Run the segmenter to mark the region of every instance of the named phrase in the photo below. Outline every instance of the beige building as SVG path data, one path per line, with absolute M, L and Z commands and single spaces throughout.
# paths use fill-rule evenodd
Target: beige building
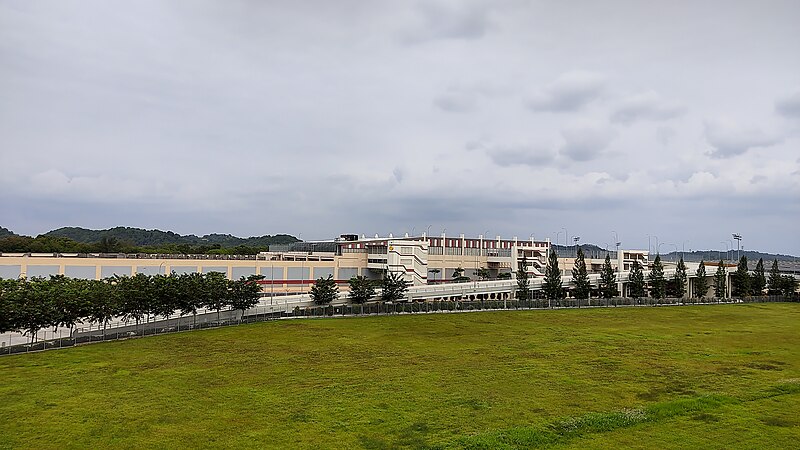
M 478 269 L 487 269 L 492 279 L 515 270 L 524 256 L 528 262 L 527 270 L 532 277 L 543 276 L 547 253 L 551 247 L 549 241 L 542 241 L 494 238 L 489 240 L 481 236 L 477 238 L 437 236 L 359 238 L 354 235 L 345 235 L 331 241 L 305 242 L 253 256 L 202 255 L 96 254 L 0 254 L 0 278 L 39 277 L 62 275 L 74 278 L 99 279 L 115 276 L 131 276 L 141 272 L 148 275 L 174 273 L 178 274 L 220 272 L 232 279 L 254 275 L 262 275 L 265 294 L 275 296 L 307 292 L 316 279 L 331 276 L 344 288 L 353 276 L 363 276 L 370 279 L 380 279 L 385 272 L 399 274 L 414 285 L 446 282 L 452 280 L 456 271 L 463 268 L 463 275 L 477 280 Z

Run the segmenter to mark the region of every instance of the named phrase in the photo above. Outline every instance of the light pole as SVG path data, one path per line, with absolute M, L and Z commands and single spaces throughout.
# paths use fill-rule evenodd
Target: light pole
M 559 239 L 558 241 L 559 237 L 558 239 L 559 234 L 563 233 L 560 231 L 558 231 L 555 233 L 556 237 L 556 246 L 558 245 Z
M 728 245 L 728 241 L 720 241 L 720 243 L 723 243 L 726 247 L 726 261 L 729 260 L 729 256 L 730 248 Z
M 732 236 L 737 242 L 737 261 L 740 260 L 740 246 L 742 238 L 743 237 L 739 234 L 735 234 L 735 232 Z
M 572 238 L 574 239 L 573 240 L 575 245 L 576 250 L 576 257 L 577 259 L 577 254 L 578 244 L 581 238 L 579 237 L 581 236 L 576 236 Z
M 561 228 L 564 230 L 565 238 L 565 247 L 568 246 L 568 240 L 569 236 L 566 228 L 564 227 Z

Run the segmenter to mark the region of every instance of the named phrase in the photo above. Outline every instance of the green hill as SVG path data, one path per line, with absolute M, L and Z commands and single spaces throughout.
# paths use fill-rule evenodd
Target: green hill
M 4 227 L 0 226 L 0 238 L 2 238 L 16 236 L 16 234 Z
M 64 227 L 45 233 L 46 236 L 67 238 L 82 243 L 94 243 L 99 242 L 104 238 L 109 239 L 111 238 L 137 246 L 159 246 L 173 244 L 178 245 L 182 244 L 193 245 L 211 245 L 218 244 L 223 247 L 231 247 L 243 245 L 253 247 L 260 247 L 272 244 L 287 244 L 300 241 L 293 236 L 284 234 L 257 236 L 259 237 L 240 238 L 229 234 L 211 234 L 203 236 L 189 235 L 182 235 L 169 231 L 163 231 L 155 229 L 150 230 L 128 227 L 118 227 L 102 230 L 95 230 L 77 227 Z

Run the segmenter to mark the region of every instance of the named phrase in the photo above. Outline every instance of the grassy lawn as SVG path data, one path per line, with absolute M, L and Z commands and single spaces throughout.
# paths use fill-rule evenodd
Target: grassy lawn
M 752 304 L 713 306 L 500 312 L 282 321 L 90 345 L 71 349 L 0 358 L 0 448 L 166 448 L 189 447 L 244 448 L 526 448 L 540 446 L 587 448 L 798 448 L 800 440 L 800 304 Z

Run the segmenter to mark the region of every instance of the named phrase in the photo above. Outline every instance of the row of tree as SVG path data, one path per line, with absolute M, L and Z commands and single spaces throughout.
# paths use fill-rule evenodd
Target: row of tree
M 40 329 L 66 327 L 71 329 L 78 323 L 93 323 L 105 325 L 113 318 L 118 317 L 136 322 L 137 326 L 146 317 L 168 317 L 178 312 L 181 316 L 196 315 L 198 310 L 203 308 L 219 312 L 224 309 L 245 311 L 258 303 L 262 291 L 258 282 L 263 276 L 254 276 L 229 281 L 223 273 L 211 272 L 206 274 L 194 273 L 188 274 L 117 276 L 101 280 L 89 280 L 69 278 L 62 275 L 40 278 L 0 280 L 0 332 L 15 331 L 30 335 L 33 340 Z
M 700 262 L 693 285 L 693 292 L 687 292 L 688 280 L 687 269 L 682 257 L 677 263 L 675 272 L 671 278 L 666 279 L 661 258 L 657 253 L 646 279 L 642 265 L 634 261 L 629 274 L 629 296 L 635 298 L 641 298 L 649 295 L 654 298 L 674 297 L 679 298 L 686 296 L 701 298 L 707 295 L 709 288 L 704 261 Z M 777 260 L 774 261 L 768 278 L 766 277 L 763 260 L 759 260 L 752 274 L 748 270 L 747 259 L 744 255 L 739 262 L 736 272 L 731 275 L 731 294 L 735 297 L 744 297 L 754 295 L 775 294 L 791 295 L 797 290 L 797 280 L 792 276 L 780 274 Z M 545 299 L 561 299 L 566 297 L 568 291 L 563 287 L 561 273 L 556 252 L 551 250 L 548 257 L 542 288 Z M 589 278 L 583 251 L 579 247 L 572 271 L 573 297 L 580 299 L 589 299 L 593 290 Z M 616 274 L 611 264 L 610 257 L 607 253 L 600 275 L 598 294 L 603 298 L 608 299 L 619 295 Z M 515 296 L 523 301 L 532 298 L 529 277 L 526 270 L 527 258 L 523 257 L 516 272 L 517 288 Z M 713 279 L 714 296 L 721 298 L 727 294 L 727 272 L 723 261 L 721 259 Z
M 404 280 L 401 274 L 388 273 L 380 280 L 371 280 L 361 276 L 352 277 L 348 282 L 349 286 L 348 299 L 354 304 L 362 304 L 374 298 L 379 287 L 381 289 L 379 299 L 385 302 L 392 302 L 404 299 L 410 283 Z M 316 304 L 325 305 L 337 300 L 339 295 L 339 288 L 331 275 L 326 278 L 318 278 L 310 292 L 312 299 Z

